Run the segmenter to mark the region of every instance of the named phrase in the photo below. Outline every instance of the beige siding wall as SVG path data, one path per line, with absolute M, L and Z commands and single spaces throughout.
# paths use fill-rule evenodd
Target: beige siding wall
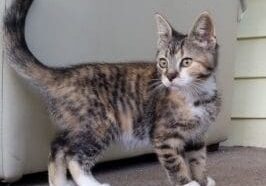
M 229 140 L 224 144 L 229 145 L 236 145 L 251 146 L 266 147 L 266 0 L 248 0 L 248 11 L 239 26 L 238 39 L 237 53 L 236 55 L 234 91 L 232 115 L 232 121 L 229 134 Z

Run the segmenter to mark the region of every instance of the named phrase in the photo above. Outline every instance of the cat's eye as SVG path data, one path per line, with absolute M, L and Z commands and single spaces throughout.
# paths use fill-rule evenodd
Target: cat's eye
M 193 62 L 192 58 L 187 57 L 187 58 L 182 59 L 181 64 L 182 67 L 189 67 L 192 63 Z
M 162 68 L 167 68 L 168 66 L 168 61 L 164 58 L 160 58 L 159 61 L 159 66 Z

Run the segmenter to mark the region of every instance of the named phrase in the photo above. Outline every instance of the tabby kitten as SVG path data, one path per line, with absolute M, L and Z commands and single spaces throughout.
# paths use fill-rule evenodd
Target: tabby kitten
M 61 68 L 48 67 L 38 61 L 28 49 L 24 35 L 25 19 L 33 0 L 14 0 L 13 4 L 7 12 L 4 22 L 5 42 L 6 51 L 9 57 L 9 64 L 22 76 L 39 87 L 47 102 L 47 106 L 57 127 L 57 135 L 51 145 L 51 152 L 49 164 L 49 186 L 65 186 L 72 183 L 67 180 L 66 171 L 69 170 L 76 186 L 105 186 L 109 184 L 101 184 L 91 175 L 91 169 L 99 157 L 110 144 L 119 141 L 127 141 L 126 145 L 133 143 L 151 143 L 154 147 L 155 151 L 173 186 L 214 186 L 215 182 L 206 175 L 206 161 L 205 134 L 210 124 L 214 122 L 219 109 L 220 101 L 216 88 L 215 71 L 217 64 L 217 46 L 213 23 L 208 13 L 202 13 L 196 21 L 188 35 L 184 35 L 174 30 L 166 20 L 159 14 L 155 15 L 159 36 L 156 63 L 141 62 L 122 64 L 84 64 Z

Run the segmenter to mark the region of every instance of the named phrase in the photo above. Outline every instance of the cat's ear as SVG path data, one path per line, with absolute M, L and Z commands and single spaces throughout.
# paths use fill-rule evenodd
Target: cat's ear
M 173 31 L 172 27 L 171 26 L 165 18 L 161 15 L 157 13 L 155 14 L 155 18 L 157 26 L 157 32 L 159 37 L 158 40 L 158 47 L 162 46 L 166 46 L 168 44 L 172 37 Z
M 199 17 L 197 19 L 190 32 L 188 36 L 190 40 L 197 44 L 201 47 L 206 48 L 215 48 L 217 43 L 216 38 L 214 25 L 209 13 L 205 11 L 206 12 L 201 13 Z

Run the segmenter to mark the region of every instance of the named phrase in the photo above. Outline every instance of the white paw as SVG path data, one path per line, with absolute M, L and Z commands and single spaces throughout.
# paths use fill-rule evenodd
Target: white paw
M 86 186 L 110 186 L 110 184 L 104 183 L 103 184 L 99 183 L 92 183 L 94 184 L 89 183 L 91 184 L 86 184 Z M 83 185 L 82 184 L 82 186 L 83 186 Z M 85 186 L 85 185 L 84 184 L 84 186 Z
M 195 181 L 192 181 L 188 183 L 182 186 L 200 186 L 200 184 L 199 183 Z
M 104 183 L 105 184 L 101 184 L 101 186 L 112 186 L 110 184 Z
M 210 177 L 207 178 L 208 181 L 207 186 L 215 186 L 216 184 L 216 182 Z
M 75 183 L 72 181 L 66 181 L 68 182 L 64 185 L 67 186 L 77 186 L 76 183 Z

